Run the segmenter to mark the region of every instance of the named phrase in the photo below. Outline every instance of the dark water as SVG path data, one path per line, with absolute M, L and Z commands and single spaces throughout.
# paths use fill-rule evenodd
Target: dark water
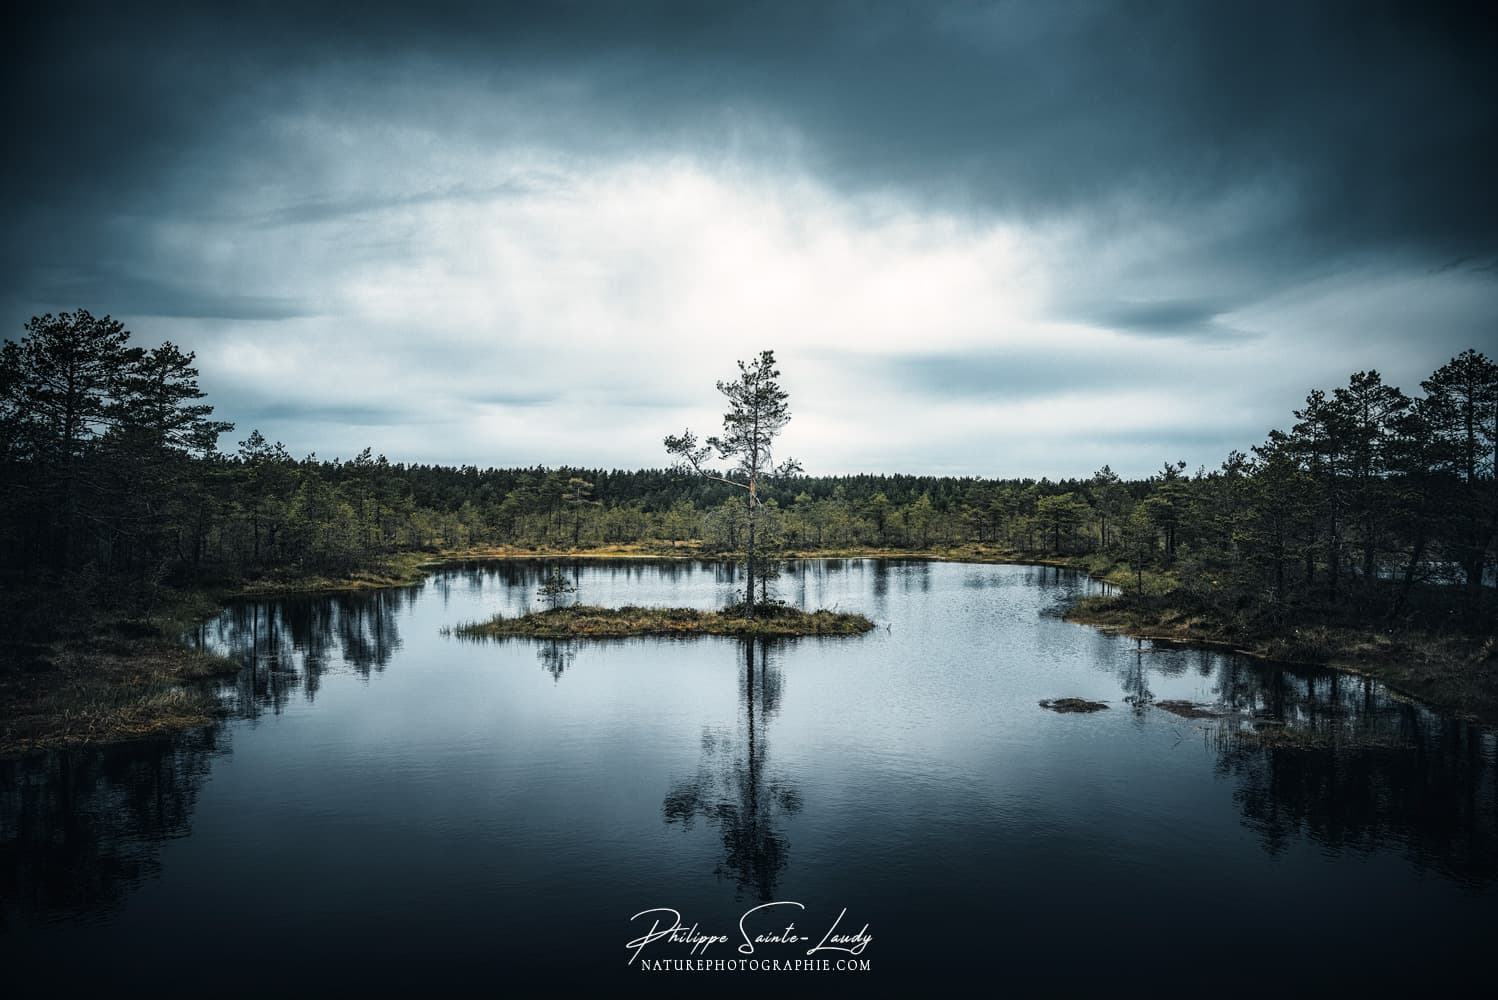
M 532 601 L 539 565 L 492 564 L 444 570 L 417 587 L 371 594 L 242 604 L 195 638 L 244 659 L 228 723 L 170 740 L 0 764 L 0 944 L 7 981 L 223 992 L 501 988 L 519 983 L 821 990 L 975 972 L 1008 989 L 1185 988 L 1241 993 L 1485 976 L 1498 919 L 1498 741 L 1493 732 L 1439 716 L 1358 678 L 1116 638 L 1058 620 L 1056 610 L 1096 585 L 1067 572 L 1031 567 L 851 561 L 802 564 L 779 583 L 788 600 L 866 611 L 881 627 L 865 638 L 752 644 L 728 639 L 470 643 L 442 635 L 443 627 Z M 867 972 L 641 972 L 625 943 L 651 929 L 648 908 L 672 907 L 703 933 L 730 935 L 702 957 L 738 960 L 740 915 L 763 902 L 802 903 L 759 910 L 745 921 L 752 935 L 794 924 L 812 943 L 759 945 L 754 959 L 802 959 L 845 909 L 838 932 L 868 931 Z M 722 604 L 734 579 L 721 565 L 587 564 L 571 567 L 588 603 Z M 1107 701 L 1094 715 L 1055 715 L 1036 703 L 1060 695 Z M 1226 719 L 1185 720 L 1155 705 L 1174 698 L 1215 707 Z M 690 947 L 655 941 L 640 960 L 688 958 Z

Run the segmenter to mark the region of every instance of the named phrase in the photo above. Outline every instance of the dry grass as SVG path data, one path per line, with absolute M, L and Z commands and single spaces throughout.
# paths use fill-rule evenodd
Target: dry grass
M 1000 564 L 1044 565 L 1081 570 L 1103 578 L 1120 565 L 1110 558 L 1049 556 L 990 545 L 966 543 L 953 545 L 934 545 L 921 548 L 903 548 L 883 546 L 781 548 L 765 557 L 777 559 L 900 559 Z M 699 540 L 685 540 L 675 543 L 665 540 L 646 541 L 574 547 L 549 545 L 526 546 L 500 545 L 442 549 L 438 554 L 443 561 L 510 559 L 729 559 L 742 557 L 743 552 L 709 549 Z
M 8 663 L 0 675 L 0 757 L 37 751 L 142 738 L 209 723 L 222 714 L 221 705 L 205 682 L 237 671 L 234 661 L 194 651 L 158 637 L 94 636 L 82 640 L 52 644 L 25 663 Z
M 422 552 L 401 552 L 382 558 L 366 566 L 335 575 L 307 574 L 292 570 L 273 572 L 211 588 L 220 600 L 355 591 L 412 585 L 419 582 L 443 560 Z
M 856 636 L 872 630 L 874 623 L 863 615 L 825 610 L 806 612 L 791 608 L 781 608 L 752 619 L 724 611 L 707 612 L 688 608 L 647 608 L 635 607 L 609 608 L 575 605 L 508 618 L 499 615 L 489 621 L 464 624 L 452 631 L 465 638 L 517 637 L 562 638 L 614 638 L 634 636 L 672 636 L 715 635 L 773 637 L 812 636 Z
M 606 545 L 573 547 L 548 545 L 534 546 L 494 545 L 442 549 L 439 554 L 443 561 L 459 561 L 505 559 L 550 559 L 557 558 L 580 559 L 701 559 L 725 558 L 727 554 L 706 551 L 699 540 L 685 540 L 675 544 L 668 541 L 653 540 L 630 543 L 611 543 Z

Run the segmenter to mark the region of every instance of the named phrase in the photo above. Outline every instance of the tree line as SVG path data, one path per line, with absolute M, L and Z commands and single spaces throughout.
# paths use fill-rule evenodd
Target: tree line
M 978 544 L 1039 557 L 1097 557 L 1128 565 L 1140 592 L 1167 576 L 1177 598 L 1231 616 L 1281 623 L 1316 615 L 1353 615 L 1399 623 L 1492 631 L 1498 523 L 1498 364 L 1470 349 L 1440 366 L 1410 395 L 1367 370 L 1330 391 L 1314 390 L 1281 429 L 1247 452 L 1234 451 L 1216 468 L 1191 470 L 1174 460 L 1146 479 L 1122 479 L 1106 466 L 1087 478 L 1048 480 L 890 475 L 782 476 L 757 486 L 754 526 L 763 563 L 795 550 L 919 550 Z M 666 469 L 486 468 L 394 463 L 368 449 L 349 459 L 299 458 L 252 430 L 229 452 L 217 445 L 232 426 L 216 419 L 198 384 L 193 355 L 170 343 L 138 348 L 120 322 L 81 311 L 33 318 L 0 352 L 0 578 L 8 589 L 88 576 L 122 583 L 185 584 L 267 571 L 345 572 L 400 551 L 492 545 L 581 548 L 652 540 L 667 546 L 696 542 L 707 552 L 742 551 L 749 539 L 743 489 L 725 480 Z

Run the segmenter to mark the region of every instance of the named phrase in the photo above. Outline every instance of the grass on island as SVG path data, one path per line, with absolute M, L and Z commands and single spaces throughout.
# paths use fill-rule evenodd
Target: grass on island
M 861 614 L 822 610 L 808 612 L 782 605 L 759 607 L 755 618 L 746 618 L 739 609 L 708 611 L 686 608 L 656 608 L 636 607 L 606 608 L 583 605 L 570 605 L 513 617 L 497 616 L 487 621 L 464 624 L 453 630 L 456 635 L 468 638 L 511 637 L 560 638 L 614 638 L 636 636 L 675 636 L 712 635 L 769 637 L 814 636 L 855 636 L 874 629 L 874 622 Z

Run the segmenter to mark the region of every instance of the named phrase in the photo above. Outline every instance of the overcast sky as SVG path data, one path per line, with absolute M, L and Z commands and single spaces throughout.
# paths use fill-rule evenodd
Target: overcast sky
M 38 4 L 35 14 L 5 14 L 0 324 L 14 338 L 32 314 L 82 307 L 124 319 L 142 344 L 169 339 L 196 352 L 209 398 L 237 428 L 226 449 L 257 427 L 298 454 L 349 457 L 367 444 L 399 461 L 635 467 L 666 464 L 660 438 L 687 426 L 714 432 L 722 411 L 712 383 L 763 347 L 777 351 L 794 412 L 782 449 L 814 473 L 886 471 L 1042 476 L 1086 475 L 1104 463 L 1140 476 L 1175 458 L 1210 467 L 1281 425 L 1309 390 L 1370 367 L 1408 389 L 1462 348 L 1498 345 L 1498 50 L 1477 6 L 1291 3 L 655 3 L 458 5 L 429 1 L 400 8 L 291 6 L 233 15 L 202 5 L 147 13 Z

